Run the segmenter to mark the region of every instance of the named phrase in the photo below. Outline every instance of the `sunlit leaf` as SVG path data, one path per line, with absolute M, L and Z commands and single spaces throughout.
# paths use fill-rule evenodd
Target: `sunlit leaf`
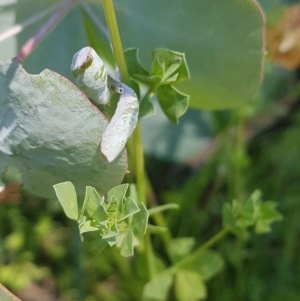
M 195 245 L 195 239 L 191 237 L 179 237 L 171 240 L 169 253 L 170 251 L 170 256 L 173 262 L 179 261 L 181 259 L 188 255 L 191 251 Z
M 207 293 L 205 284 L 202 278 L 197 273 L 183 270 L 176 272 L 175 283 L 175 293 L 178 301 L 196 301 L 204 299 L 206 297 Z
M 127 218 L 135 214 L 140 211 L 139 207 L 134 199 L 130 197 L 127 197 L 123 202 L 122 211 L 121 215 L 119 218 L 119 220 L 122 220 Z
M 85 191 L 85 195 L 83 205 L 83 209 L 87 211 L 88 216 L 92 218 L 95 214 L 98 215 L 99 209 L 99 207 L 103 199 L 100 196 L 95 188 L 90 186 L 87 186 Z
M 122 243 L 121 246 L 121 255 L 125 257 L 128 257 L 133 255 L 133 234 L 131 230 L 128 230 L 123 237 Z
M 82 234 L 88 232 L 99 231 L 99 228 L 92 225 L 92 222 L 89 220 L 79 225 L 80 234 Z
M 156 276 L 149 282 L 144 286 L 143 295 L 143 296 L 146 300 L 157 301 L 163 301 L 168 300 L 168 296 L 171 286 L 173 279 L 173 274 L 168 272 L 166 272 Z
M 76 220 L 78 219 L 78 207 L 77 196 L 76 191 L 74 185 L 70 182 L 65 182 L 57 184 L 53 186 L 56 193 L 58 199 L 62 206 L 65 213 L 67 217 L 71 219 Z
M 139 211 L 133 215 L 131 224 L 132 230 L 135 236 L 139 238 L 143 237 L 146 231 L 148 223 L 149 213 L 144 204 L 145 203 L 139 202 L 138 203 Z
M 113 197 L 119 201 L 120 202 L 124 199 L 129 186 L 129 184 L 123 184 L 116 186 L 109 190 L 107 194 L 107 199 L 109 203 Z

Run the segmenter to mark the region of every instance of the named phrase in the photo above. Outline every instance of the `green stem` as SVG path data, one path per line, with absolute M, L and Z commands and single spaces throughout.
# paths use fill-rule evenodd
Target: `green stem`
M 144 157 L 142 141 L 141 136 L 141 126 L 139 122 L 133 134 L 134 148 L 134 155 L 136 155 L 132 158 L 135 160 L 135 165 L 136 181 L 138 189 L 137 188 L 138 196 L 139 200 L 140 200 L 146 203 L 146 181 L 144 171 L 145 173 Z
M 119 68 L 122 82 L 129 83 L 130 79 L 125 59 L 124 54 L 123 48 L 119 32 L 116 16 L 114 7 L 113 2 L 112 0 L 102 0 L 103 7 L 106 21 L 110 35 L 111 40 L 114 54 L 117 64 Z
M 217 233 L 206 242 L 197 249 L 192 253 L 186 257 L 182 260 L 172 266 L 171 269 L 175 269 L 181 266 L 193 261 L 199 254 L 205 250 L 210 248 L 223 238 L 225 236 L 229 233 L 229 229 L 225 227 Z
M 125 59 L 117 22 L 114 7 L 112 0 L 102 0 L 104 12 L 112 44 L 114 55 L 118 66 L 120 71 L 121 79 L 124 83 L 129 83 L 130 79 Z M 130 151 L 129 153 L 130 157 L 129 161 L 134 169 L 134 174 L 136 177 L 138 196 L 140 200 L 146 202 L 146 183 L 144 173 L 144 158 L 141 135 L 141 129 L 140 124 L 138 124 L 133 134 L 132 139 L 128 142 Z
M 144 169 L 144 156 L 142 144 L 141 133 L 141 127 L 139 122 L 132 136 L 129 140 L 127 144 L 129 157 L 129 166 L 133 168 L 131 178 L 132 181 L 136 176 L 137 191 L 138 197 L 140 201 L 144 201 L 146 204 L 146 197 L 147 195 L 146 190 L 147 184 L 146 177 Z M 125 60 L 124 53 L 120 36 L 115 13 L 113 2 L 112 0 L 102 0 L 103 7 L 106 21 L 110 35 L 110 37 L 114 54 L 120 73 L 122 82 L 129 84 L 130 82 L 130 78 Z M 144 239 L 145 250 L 145 254 L 147 262 L 150 280 L 153 276 L 154 272 L 154 257 L 150 238 L 147 234 Z
M 236 163 L 235 161 L 234 180 L 234 188 L 235 196 L 238 200 L 242 200 L 244 196 L 243 178 L 243 174 L 245 155 L 245 149 L 244 134 L 245 136 L 244 128 L 244 124 L 243 115 L 241 111 L 237 112 L 238 116 L 238 123 L 236 139 L 235 146 L 235 151 L 237 158 L 238 158 Z

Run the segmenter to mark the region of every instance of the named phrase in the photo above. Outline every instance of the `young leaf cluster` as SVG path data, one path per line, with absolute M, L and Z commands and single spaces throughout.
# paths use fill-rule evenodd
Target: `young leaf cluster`
M 140 117 L 150 116 L 154 111 L 153 105 L 150 101 L 153 93 L 156 96 L 161 108 L 169 120 L 174 123 L 177 123 L 180 116 L 184 114 L 188 107 L 189 96 L 181 92 L 175 88 L 175 85 L 185 80 L 189 79 L 189 72 L 184 54 L 166 49 L 155 49 L 152 54 L 152 62 L 149 72 L 142 65 L 139 60 L 137 49 L 129 49 L 125 52 L 125 56 L 129 72 L 132 78 L 146 86 L 148 91 L 142 99 L 140 106 Z
M 133 255 L 133 246 L 144 236 L 147 226 L 149 214 L 143 203 L 136 200 L 135 191 L 132 185 L 129 190 L 129 184 L 122 184 L 111 189 L 106 196 L 100 196 L 94 187 L 87 186 L 85 196 L 82 207 L 79 212 L 77 197 L 74 185 L 70 182 L 64 182 L 53 185 L 58 199 L 62 206 L 67 217 L 77 221 L 81 237 L 87 232 L 98 231 L 100 240 L 99 244 L 102 248 L 115 245 L 120 248 L 121 255 L 125 257 Z
M 271 231 L 271 224 L 282 219 L 282 215 L 277 211 L 276 207 L 276 203 L 272 201 L 267 201 L 263 202 L 261 198 L 261 193 L 259 190 L 255 190 L 250 196 L 247 200 L 243 202 L 238 202 L 237 200 L 233 200 L 231 203 L 225 203 L 223 207 L 223 224 L 233 233 L 242 239 L 246 239 L 249 235 L 248 230 L 252 226 L 254 229 L 255 233 L 259 234 L 263 233 L 267 233 Z

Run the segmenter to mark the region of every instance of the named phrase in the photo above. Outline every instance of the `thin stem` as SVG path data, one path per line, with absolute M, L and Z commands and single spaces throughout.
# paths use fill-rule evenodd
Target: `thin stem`
M 112 0 L 102 0 L 103 7 L 106 21 L 110 35 L 111 40 L 115 58 L 120 72 L 122 82 L 129 83 L 130 79 L 125 59 L 121 40 L 118 28 L 113 2 Z
M 234 150 L 237 160 L 234 165 L 234 180 L 233 178 L 234 184 L 234 192 L 235 196 L 238 200 L 242 200 L 244 198 L 243 171 L 245 167 L 245 128 L 243 112 L 241 110 L 237 112 L 237 128 L 236 139 L 235 143 Z
M 106 21 L 110 35 L 111 40 L 114 54 L 120 73 L 122 81 L 126 83 L 130 83 L 130 79 L 125 59 L 117 22 L 114 7 L 112 0 L 103 0 L 102 2 Z M 128 141 L 130 160 L 131 165 L 134 169 L 134 174 L 136 177 L 137 188 L 138 196 L 140 200 L 146 202 L 146 184 L 144 172 L 144 158 L 141 135 L 141 127 L 139 122 L 133 134 L 132 138 Z
M 144 156 L 141 135 L 141 127 L 139 122 L 131 138 L 127 143 L 129 153 L 129 160 L 130 166 L 134 171 L 131 176 L 132 180 L 136 176 L 137 191 L 138 197 L 140 201 L 144 201 L 146 204 L 146 178 L 144 170 Z M 112 0 L 102 0 L 102 3 L 105 17 L 111 40 L 113 51 L 119 70 L 122 82 L 129 84 L 130 82 L 130 78 L 125 60 L 124 53 L 120 36 L 115 13 L 113 2 Z M 143 250 L 147 261 L 149 279 L 151 279 L 155 272 L 155 263 L 153 259 L 154 258 L 150 236 L 146 234 L 143 241 L 145 249 Z
M 225 227 L 217 233 L 206 242 L 197 249 L 192 253 L 188 256 L 171 267 L 170 269 L 174 269 L 193 261 L 199 254 L 205 250 L 210 248 L 223 238 L 225 236 L 229 233 L 229 229 Z
M 145 168 L 144 162 L 144 158 L 142 142 L 141 135 L 141 126 L 139 122 L 133 134 L 134 148 L 134 152 L 135 156 L 134 157 L 135 161 L 136 173 L 136 181 L 138 189 L 137 189 L 139 200 L 145 202 L 146 204 L 146 183 L 144 171 L 144 166 Z

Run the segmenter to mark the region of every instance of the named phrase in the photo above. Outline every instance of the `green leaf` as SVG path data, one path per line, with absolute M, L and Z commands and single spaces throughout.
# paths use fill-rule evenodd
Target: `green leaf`
M 131 223 L 131 228 L 134 234 L 137 238 L 142 238 L 144 235 L 146 231 L 148 225 L 149 213 L 144 204 L 145 203 L 139 202 L 137 202 L 138 206 L 140 210 L 136 213 L 133 215 Z
M 282 220 L 282 215 L 278 212 L 276 208 L 277 204 L 276 203 L 271 201 L 267 201 L 262 204 L 261 203 L 259 216 L 258 218 L 255 225 L 255 232 L 258 233 L 266 233 L 271 231 L 271 224 L 274 222 Z
M 186 53 L 192 79 L 180 84 L 180 90 L 191 96 L 190 106 L 203 109 L 219 109 L 239 107 L 252 100 L 260 85 L 262 68 L 262 62 L 264 55 L 263 37 L 264 33 L 264 20 L 261 11 L 255 1 L 249 0 L 229 0 L 225 1 L 215 0 L 207 0 L 197 1 L 191 0 L 167 1 L 150 1 L 130 0 L 126 1 L 116 0 L 115 4 L 117 11 L 118 23 L 122 31 L 122 40 L 126 48 L 132 47 L 140 49 L 140 56 L 144 65 L 150 64 L 150 51 L 158 47 L 177 50 Z M 137 24 L 136 16 L 141 16 Z
M 128 257 L 133 255 L 134 254 L 133 249 L 133 234 L 131 230 L 128 230 L 125 234 L 122 241 L 121 248 L 121 255 L 125 257 Z
M 282 219 L 282 215 L 276 210 L 276 203 L 271 201 L 263 202 L 261 198 L 261 192 L 257 190 L 252 193 L 248 199 L 243 202 L 239 202 L 235 200 L 232 201 L 232 203 L 225 203 L 223 206 L 223 222 L 224 226 L 229 228 L 233 233 L 243 239 L 246 239 L 248 236 L 248 231 L 249 227 L 253 226 L 256 233 L 265 233 L 270 231 L 272 229 L 270 227 L 272 223 L 278 221 Z
M 167 272 L 160 274 L 156 276 L 149 282 L 144 286 L 143 292 L 143 296 L 146 300 L 157 301 L 163 301 L 168 300 L 168 296 L 173 280 L 173 273 Z
M 140 103 L 139 114 L 139 119 L 146 118 L 150 117 L 155 115 L 156 113 L 155 107 L 153 103 L 148 95 L 145 95 L 141 101 Z
M 205 284 L 201 277 L 196 273 L 188 271 L 184 271 L 182 270 L 176 273 L 175 284 L 175 293 L 178 301 L 197 301 L 206 298 L 207 294 L 207 292 Z
M 133 77 L 136 75 L 148 77 L 149 75 L 149 73 L 142 65 L 139 58 L 139 50 L 135 48 L 129 48 L 131 49 L 126 49 L 124 53 L 127 66 L 129 74 Z
M 204 251 L 197 253 L 197 255 L 193 257 L 193 260 L 191 260 L 184 264 L 180 265 L 180 269 L 187 270 L 199 274 L 203 280 L 207 280 L 214 276 L 216 274 L 223 268 L 224 264 L 223 260 L 219 253 L 212 251 L 208 250 L 204 250 Z
M 160 86 L 156 89 L 157 97 L 157 98 L 161 107 L 163 111 L 171 122 L 176 123 L 178 122 L 179 117 L 183 115 L 186 111 L 188 107 L 189 96 L 183 94 L 177 90 L 173 87 L 166 85 L 162 85 L 164 86 Z
M 172 260 L 173 263 L 182 259 L 189 254 L 195 245 L 195 239 L 191 237 L 178 237 L 180 238 L 175 238 L 171 240 L 169 252 L 170 252 L 170 256 Z
M 119 234 L 119 230 L 116 223 L 114 222 L 110 223 L 106 229 L 103 229 L 103 233 L 101 235 L 102 238 L 109 241 L 107 242 L 111 245 L 110 243 L 113 242 L 114 245 L 116 242 L 116 238 Z
M 177 50 L 185 53 L 189 64 L 192 78 L 180 85 L 184 92 L 191 96 L 190 107 L 205 109 L 221 109 L 241 106 L 253 98 L 260 84 L 264 48 L 263 43 L 263 17 L 255 0 L 229 0 L 225 1 L 213 0 L 204 0 L 200 1 L 188 0 L 147 1 L 133 0 L 124 1 L 115 0 L 118 23 L 122 33 L 122 40 L 125 48 L 139 48 L 142 62 L 146 66 L 151 64 L 151 50 L 159 47 Z M 44 67 L 50 68 L 65 75 L 70 74 L 68 68 L 65 64 L 72 56 L 75 50 L 87 44 L 87 39 L 79 9 L 73 9 L 40 45 L 25 62 L 32 72 L 39 72 Z M 48 5 L 48 1 L 27 0 L 21 1 L 0 12 L 0 25 L 3 29 L 13 23 L 23 21 Z M 38 30 L 38 26 L 31 26 L 15 38 L 5 41 L 0 44 L 1 49 L 0 60 L 15 56 L 19 46 Z M 106 37 L 98 35 L 104 45 L 108 49 L 108 42 Z M 58 43 L 63 50 L 58 56 L 56 50 Z M 99 11 L 100 1 L 98 5 L 93 6 L 94 11 Z M 69 33 L 76 32 L 76 39 Z M 136 16 L 140 16 L 137 23 Z M 99 18 L 104 20 L 103 15 Z
M 104 130 L 108 124 L 107 120 L 95 106 L 85 97 L 81 91 L 65 78 L 50 70 L 45 70 L 41 73 L 36 75 L 27 74 L 18 60 L 14 59 L 0 64 L 0 151 L 1 157 L 6 164 L 15 167 L 20 171 L 25 189 L 37 195 L 45 197 L 55 197 L 52 186 L 63 181 L 71 181 L 75 185 L 78 195 L 83 195 L 87 184 L 102 192 L 106 192 L 112 187 L 118 185 L 122 180 L 127 168 L 126 152 L 122 152 L 117 159 L 110 163 L 100 156 L 99 146 Z
M 167 84 L 175 82 L 184 81 L 189 79 L 189 73 L 186 60 L 185 59 L 185 54 L 178 52 L 165 49 L 155 49 L 152 55 L 154 59 L 154 65 L 151 71 L 151 75 L 161 75 L 161 81 L 163 84 Z
M 78 207 L 77 196 L 76 191 L 74 186 L 71 182 L 67 181 L 67 182 L 60 183 L 53 185 L 57 197 L 62 206 L 65 213 L 68 218 L 75 220 L 77 220 L 79 216 L 78 215 Z
M 107 200 L 109 204 L 113 199 L 113 198 L 117 200 L 120 204 L 125 197 L 129 186 L 129 184 L 122 184 L 115 187 L 114 187 L 108 191 L 107 196 Z
M 119 222 L 121 220 L 123 220 L 135 214 L 140 211 L 139 207 L 134 199 L 130 197 L 128 197 L 123 201 L 123 205 L 121 209 L 121 214 L 118 218 Z
M 82 234 L 88 232 L 99 231 L 99 227 L 94 226 L 92 223 L 93 222 L 89 220 L 79 225 L 80 234 Z
M 99 217 L 100 210 L 98 210 L 100 205 L 101 204 L 103 199 L 100 196 L 95 188 L 90 186 L 87 186 L 85 190 L 85 194 L 84 201 L 82 207 L 83 210 L 86 210 L 87 213 L 90 218 L 93 218 L 95 214 L 96 215 L 101 219 L 101 217 Z M 106 214 L 102 216 L 103 220 L 105 215 L 106 218 Z

